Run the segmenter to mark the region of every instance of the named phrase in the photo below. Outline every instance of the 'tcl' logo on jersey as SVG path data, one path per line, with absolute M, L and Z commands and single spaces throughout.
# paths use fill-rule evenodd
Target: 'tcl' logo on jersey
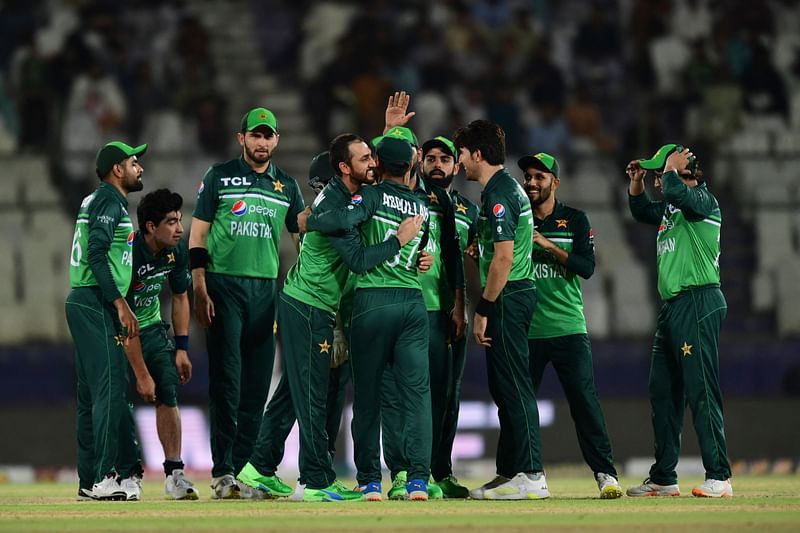
M 134 241 L 135 232 L 133 231 L 131 231 L 128 236 L 127 240 L 127 244 L 128 246 L 132 246 Z
M 235 202 L 231 209 L 231 213 L 238 217 L 243 216 L 247 211 L 247 204 L 242 200 L 240 200 Z
M 363 199 L 361 195 L 357 194 L 356 194 L 352 196 L 351 200 L 351 204 L 356 205 L 358 205 L 362 203 Z
M 141 292 L 145 290 L 146 286 L 143 282 L 139 281 L 134 284 L 133 288 L 134 292 L 138 292 L 137 293 Z
M 501 218 L 505 215 L 506 211 L 505 207 L 501 204 L 499 203 L 494 205 L 493 209 L 493 213 L 496 218 Z

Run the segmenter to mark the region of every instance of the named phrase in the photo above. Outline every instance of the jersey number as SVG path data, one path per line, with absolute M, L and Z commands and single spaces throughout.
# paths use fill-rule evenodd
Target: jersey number
M 410 251 L 408 260 L 405 265 L 406 270 L 410 269 L 415 259 L 418 247 L 420 243 L 420 239 L 416 239 Z M 401 253 L 400 251 L 390 260 L 385 261 L 386 266 L 393 268 L 399 265 L 401 260 Z M 389 228 L 386 232 L 384 239 L 384 241 L 388 240 L 391 237 L 397 235 L 397 230 Z
M 79 240 L 81 236 L 80 227 L 78 227 L 75 232 L 72 245 L 71 251 L 70 262 L 71 266 L 77 267 L 80 266 L 80 261 L 82 257 L 82 251 Z

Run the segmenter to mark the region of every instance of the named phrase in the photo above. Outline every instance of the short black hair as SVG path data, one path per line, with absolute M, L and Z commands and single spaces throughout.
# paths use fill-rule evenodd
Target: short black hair
M 464 148 L 471 152 L 480 151 L 484 159 L 491 165 L 499 165 L 504 163 L 506 157 L 505 134 L 504 130 L 496 123 L 486 120 L 477 120 L 470 122 L 467 126 L 457 129 L 453 137 L 453 142 L 457 150 Z
M 145 195 L 141 200 L 137 209 L 138 224 L 140 229 L 143 234 L 147 234 L 146 225 L 147 222 L 152 222 L 157 226 L 165 219 L 167 214 L 174 211 L 180 212 L 183 201 L 180 194 L 173 192 L 166 188 L 162 188 L 151 192 Z
M 365 142 L 363 138 L 357 135 L 350 133 L 344 133 L 335 137 L 331 142 L 328 150 L 329 152 L 330 164 L 337 176 L 341 177 L 342 173 L 339 167 L 339 163 L 343 162 L 350 165 L 351 161 L 351 156 L 349 148 L 352 143 Z

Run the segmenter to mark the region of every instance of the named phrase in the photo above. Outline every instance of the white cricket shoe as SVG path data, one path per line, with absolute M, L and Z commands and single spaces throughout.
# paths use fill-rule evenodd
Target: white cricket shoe
M 617 479 L 609 474 L 598 472 L 595 476 L 600 494 L 600 499 L 616 499 L 621 498 L 623 494 Z
M 680 496 L 680 490 L 678 484 L 660 485 L 652 482 L 650 478 L 646 478 L 641 485 L 629 487 L 626 492 L 627 495 L 631 497 L 645 497 L 668 496 Z
M 733 491 L 730 479 L 724 480 L 706 479 L 702 484 L 692 489 L 692 495 L 696 497 L 708 497 L 712 498 L 729 497 L 733 497 Z
M 186 479 L 182 469 L 174 469 L 172 474 L 166 477 L 164 489 L 165 496 L 174 500 L 198 500 L 199 494 L 193 483 Z
M 121 486 L 116 474 L 114 472 L 107 474 L 105 478 L 99 482 L 94 484 L 91 491 L 93 498 L 97 500 L 127 500 L 127 493 Z
M 479 487 L 470 490 L 470 497 L 477 500 L 484 499 L 484 494 L 486 490 L 494 488 L 509 481 L 509 478 L 502 476 L 498 475 L 492 480 Z
M 137 476 L 131 476 L 120 481 L 120 485 L 126 494 L 126 501 L 139 501 L 141 498 L 142 487 L 141 486 L 142 479 Z
M 212 492 L 212 499 L 241 499 L 240 488 L 233 475 L 227 474 L 222 476 L 212 478 L 212 482 L 211 486 Z
M 522 472 L 517 474 L 511 479 L 504 483 L 492 488 L 485 490 L 483 494 L 483 499 L 492 500 L 514 500 L 537 499 L 545 499 L 550 497 L 545 476 L 543 472 L 528 474 Z

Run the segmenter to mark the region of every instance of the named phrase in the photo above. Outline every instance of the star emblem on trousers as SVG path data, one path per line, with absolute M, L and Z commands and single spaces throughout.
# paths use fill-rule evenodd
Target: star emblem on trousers
M 332 346 L 333 345 L 328 344 L 327 339 L 325 339 L 322 341 L 324 342 L 319 344 L 320 349 L 320 353 L 330 353 L 329 351 Z
M 688 345 L 688 343 L 684 342 L 683 346 L 680 348 L 682 352 L 684 357 L 688 357 L 688 356 L 692 355 L 691 348 L 692 350 L 693 345 Z
M 114 336 L 115 344 L 117 346 L 124 346 L 125 336 L 119 334 Z

